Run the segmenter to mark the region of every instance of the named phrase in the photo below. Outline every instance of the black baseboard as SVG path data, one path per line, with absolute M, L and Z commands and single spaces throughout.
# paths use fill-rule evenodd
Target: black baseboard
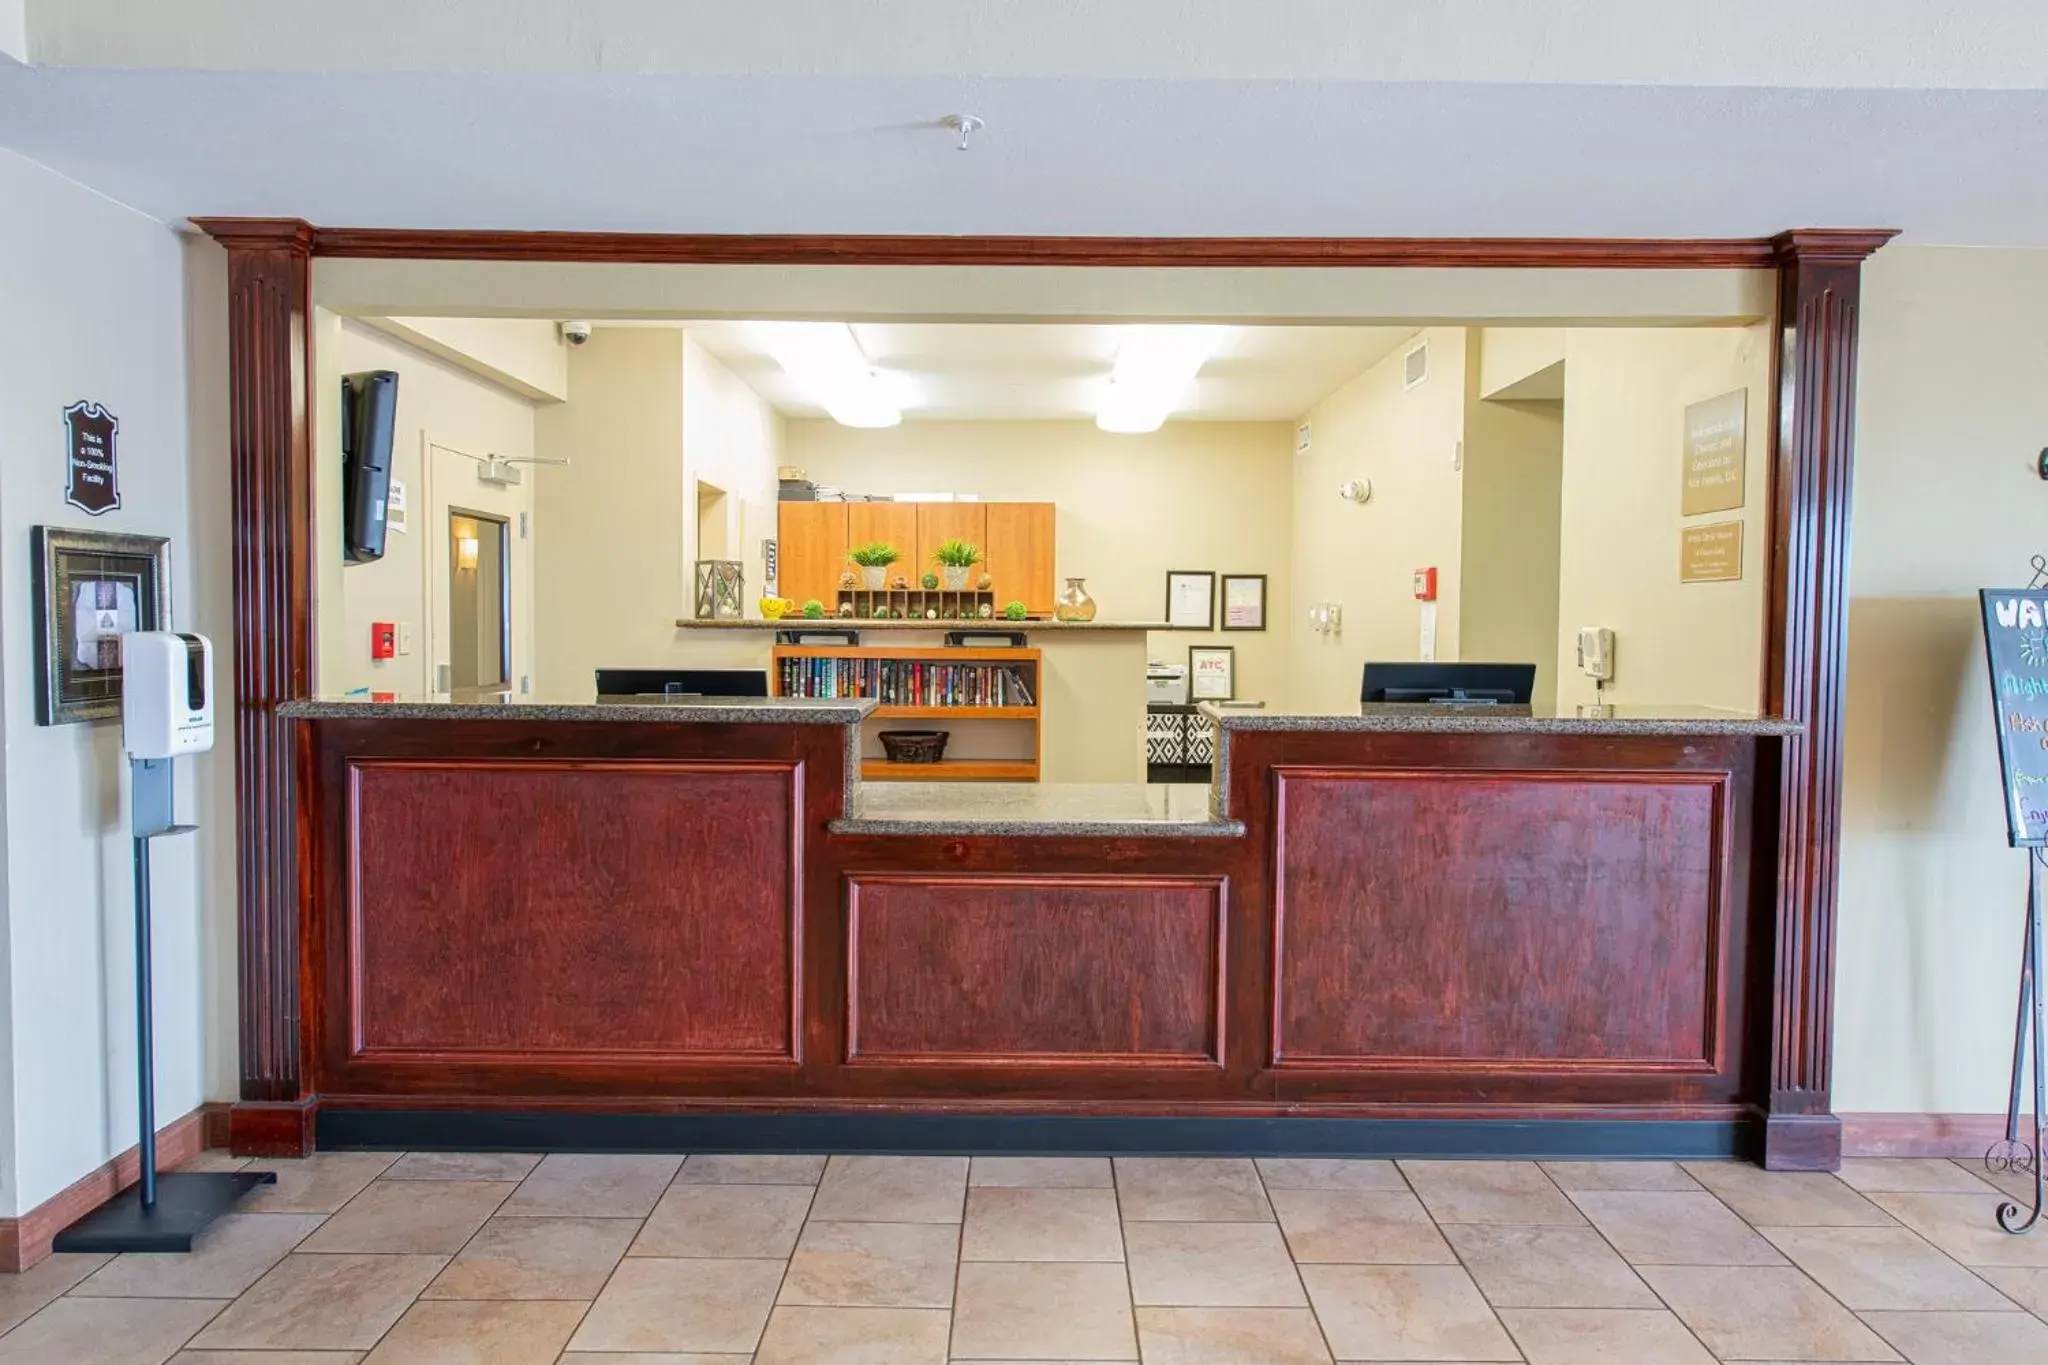
M 319 1149 L 499 1151 L 822 1153 L 988 1153 L 1567 1159 L 1708 1159 L 1755 1155 L 1755 1125 L 1740 1121 L 1280 1118 L 1145 1116 L 948 1115 L 856 1112 L 784 1114 L 738 1113 L 649 1114 L 323 1108 L 317 1117 L 316 1140 Z

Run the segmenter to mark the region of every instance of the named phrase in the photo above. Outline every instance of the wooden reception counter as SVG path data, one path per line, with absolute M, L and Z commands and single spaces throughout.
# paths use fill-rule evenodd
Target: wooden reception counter
M 848 750 L 869 702 L 748 702 L 567 706 L 293 702 L 284 713 L 300 722 L 304 1131 L 324 1146 L 782 1150 L 971 1149 L 1695 1155 L 1758 1151 L 1770 1112 L 1776 765 L 1787 723 L 1680 715 L 1585 719 L 1389 707 L 1335 717 L 1216 712 L 1223 748 L 1214 791 L 1128 786 L 860 786 Z M 237 1145 L 289 1150 L 305 1142 L 237 1124 Z

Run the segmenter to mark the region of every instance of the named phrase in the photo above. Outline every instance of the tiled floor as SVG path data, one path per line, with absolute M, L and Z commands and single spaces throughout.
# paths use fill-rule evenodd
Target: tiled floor
M 1525 1361 L 1532 1365 L 1711 1365 L 1715 1362 L 1908 1361 L 1923 1365 L 2048 1363 L 2048 1233 L 2011 1239 L 1991 1224 L 1999 1191 L 1962 1163 L 1855 1160 L 1837 1176 L 1770 1174 L 1745 1165 L 980 1157 L 506 1156 L 331 1154 L 275 1165 L 281 1180 L 215 1227 L 192 1257 L 58 1257 L 0 1286 L 0 1365 L 945 1365 L 951 1362 L 1144 1362 L 1148 1365 L 1330 1365 L 1334 1362 Z

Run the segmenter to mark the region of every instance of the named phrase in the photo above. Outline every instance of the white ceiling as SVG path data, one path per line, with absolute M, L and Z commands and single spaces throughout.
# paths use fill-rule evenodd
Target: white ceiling
M 202 0 L 170 7 L 125 0 L 28 0 L 24 47 L 42 66 L 0 60 L 0 143 L 155 216 L 289 215 L 328 225 L 664 231 L 1376 236 L 1756 236 L 1795 226 L 1893 226 L 1920 242 L 2048 246 L 2048 5 L 2038 0 L 1717 0 L 1554 0 L 1541 6 L 1445 0 L 1041 0 L 833 0 L 441 0 L 359 0 L 341 16 L 308 0 Z M 963 155 L 934 121 L 963 108 L 989 121 Z
M 861 323 L 852 329 L 870 362 L 881 372 L 909 419 L 1004 420 L 1092 420 L 1098 409 L 1116 351 L 1116 328 L 1092 325 Z M 1204 365 L 1189 401 L 1174 413 L 1174 420 L 1293 421 L 1415 333 L 1413 327 L 1231 327 L 1219 352 Z M 783 414 L 795 417 L 825 417 L 825 412 L 797 389 L 741 322 L 687 323 L 688 333 Z

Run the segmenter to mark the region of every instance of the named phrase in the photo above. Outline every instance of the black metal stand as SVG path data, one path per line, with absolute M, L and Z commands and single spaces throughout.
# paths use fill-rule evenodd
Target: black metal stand
M 2048 850 L 2029 848 L 2027 909 L 2012 1071 L 2005 1139 L 1987 1151 L 1985 1168 L 1994 1173 L 2032 1173 L 2034 1189 L 2031 1211 L 2010 1199 L 2001 1202 L 1996 1215 L 2000 1229 L 2015 1235 L 2029 1232 L 2042 1220 L 2044 1204 L 2043 1138 L 2044 1104 L 2048 1099 L 2048 1002 L 2043 999 L 2044 941 L 2041 887 L 2042 869 L 2048 865 Z M 2031 1145 L 2019 1142 L 2019 1119 L 2030 1051 L 2032 1088 Z
M 162 835 L 186 832 L 195 827 L 172 824 L 172 781 L 170 760 L 131 760 L 134 877 L 138 1072 L 139 1177 L 137 1183 L 55 1236 L 53 1249 L 60 1252 L 189 1252 L 197 1235 L 255 1186 L 276 1182 L 275 1173 L 242 1171 L 159 1175 L 156 1168 L 153 1066 L 153 1002 L 149 840 Z

